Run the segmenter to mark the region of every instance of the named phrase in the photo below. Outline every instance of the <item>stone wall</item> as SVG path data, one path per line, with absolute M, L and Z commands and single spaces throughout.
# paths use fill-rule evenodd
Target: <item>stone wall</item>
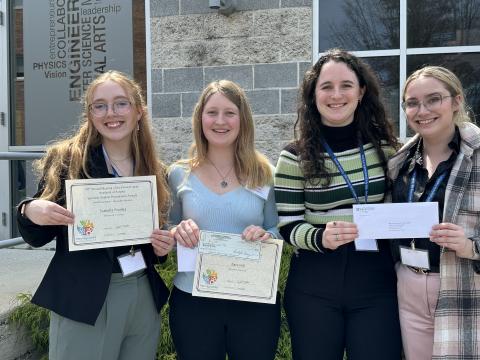
M 211 81 L 224 78 L 235 81 L 245 89 L 253 110 L 256 127 L 256 140 L 259 151 L 264 152 L 274 164 L 281 149 L 293 136 L 293 126 L 295 119 L 298 85 L 311 62 L 312 17 L 311 0 L 236 0 L 237 11 L 227 17 L 208 7 L 208 0 L 151 0 L 152 74 L 152 108 L 155 131 L 159 140 L 161 153 L 166 162 L 171 162 L 185 156 L 192 139 L 191 130 L 191 115 L 195 104 L 203 88 Z
M 0 359 L 5 360 L 38 360 L 41 358 L 41 354 L 35 350 L 31 339 L 23 328 L 12 324 L 8 324 L 8 320 L 9 312 L 0 314 Z

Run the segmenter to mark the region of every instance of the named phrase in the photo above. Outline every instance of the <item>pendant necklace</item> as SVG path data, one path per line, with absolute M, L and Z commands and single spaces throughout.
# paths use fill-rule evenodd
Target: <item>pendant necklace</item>
M 228 182 L 226 180 L 228 176 L 233 168 L 233 165 L 224 176 L 222 174 L 215 164 L 208 158 L 207 159 L 212 165 L 214 167 L 218 174 L 222 179 L 223 180 L 219 183 L 222 188 L 226 188 L 228 186 Z

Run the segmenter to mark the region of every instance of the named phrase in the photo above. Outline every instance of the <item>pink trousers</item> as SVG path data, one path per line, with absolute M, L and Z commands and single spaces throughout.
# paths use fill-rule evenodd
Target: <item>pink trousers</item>
M 434 332 L 434 314 L 437 303 L 440 285 L 440 278 L 438 273 L 419 274 L 414 272 L 406 266 L 399 263 L 396 268 L 397 270 L 397 287 L 400 322 L 403 346 L 406 360 L 432 360 Z

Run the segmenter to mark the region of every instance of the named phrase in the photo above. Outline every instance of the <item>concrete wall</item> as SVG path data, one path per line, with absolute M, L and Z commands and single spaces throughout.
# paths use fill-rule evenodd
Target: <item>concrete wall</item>
M 9 312 L 0 314 L 0 358 L 3 360 L 38 360 L 41 358 L 41 354 L 35 350 L 31 339 L 23 328 L 12 325 L 7 323 Z
M 192 140 L 191 131 L 191 114 L 201 91 L 211 81 L 224 78 L 236 81 L 245 89 L 252 106 L 256 127 L 256 140 L 259 151 L 264 152 L 274 164 L 281 149 L 293 136 L 293 126 L 295 119 L 298 85 L 311 62 L 312 17 L 312 2 L 307 0 L 237 0 L 237 11 L 227 17 L 208 7 L 208 0 L 151 0 L 151 5 L 153 120 L 163 159 L 169 163 L 184 156 Z

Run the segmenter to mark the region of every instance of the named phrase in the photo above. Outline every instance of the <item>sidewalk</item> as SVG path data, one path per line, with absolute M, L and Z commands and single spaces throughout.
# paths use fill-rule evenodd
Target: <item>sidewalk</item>
M 0 315 L 13 308 L 16 304 L 16 296 L 20 293 L 34 293 L 40 282 L 54 253 L 55 242 L 51 242 L 42 248 L 34 249 L 27 245 L 20 245 L 12 248 L 4 249 L 0 249 Z
M 6 249 L 0 249 L 0 358 L 3 360 L 36 360 L 40 359 L 41 354 L 34 350 L 32 342 L 30 338 L 21 327 L 11 327 L 8 323 L 8 312 L 18 304 L 16 298 L 19 293 L 34 293 L 38 286 L 54 253 L 53 249 L 56 243 L 52 242 L 42 248 L 34 249 L 25 244 Z

